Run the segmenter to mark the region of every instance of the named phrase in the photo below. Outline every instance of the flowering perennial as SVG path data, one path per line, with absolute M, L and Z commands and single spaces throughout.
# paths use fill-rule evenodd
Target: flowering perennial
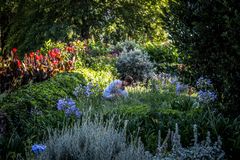
M 74 89 L 73 93 L 76 97 L 80 97 L 78 96 L 83 95 L 87 97 L 90 97 L 91 95 L 100 93 L 100 89 L 98 85 L 99 84 L 93 85 L 93 83 L 91 82 L 89 83 L 87 84 L 89 85 L 84 86 L 80 84 L 79 86 Z
M 34 144 L 32 147 L 32 152 L 37 155 L 44 151 L 45 151 L 46 147 L 45 145 L 41 144 Z
M 43 81 L 53 76 L 59 72 L 73 70 L 76 59 L 76 53 L 73 47 L 68 46 L 65 51 L 55 48 L 47 52 L 38 50 L 34 52 L 33 51 L 28 54 L 24 54 L 24 58 L 21 62 L 17 54 L 17 48 L 12 49 L 10 54 L 3 54 L 3 56 L 0 56 L 0 93 L 4 92 L 6 90 L 13 89 L 19 86 L 26 84 L 30 82 L 38 82 Z
M 196 83 L 196 87 L 199 89 L 211 89 L 212 87 L 212 81 L 209 79 L 205 78 L 201 76 L 197 81 Z
M 182 92 L 188 89 L 188 85 L 182 84 L 179 82 L 177 82 L 176 85 L 176 94 L 179 95 L 180 93 L 181 92 Z
M 207 90 L 208 91 L 202 90 L 201 89 L 198 93 L 198 96 L 199 102 L 206 103 L 214 102 L 217 98 L 217 96 L 215 92 Z
M 80 118 L 81 114 L 81 113 L 77 107 L 76 106 L 75 102 L 70 98 L 64 98 L 66 99 L 62 99 L 58 100 L 57 107 L 58 110 L 62 110 L 65 111 L 65 115 L 68 117 L 72 115 L 74 115 L 78 118 Z

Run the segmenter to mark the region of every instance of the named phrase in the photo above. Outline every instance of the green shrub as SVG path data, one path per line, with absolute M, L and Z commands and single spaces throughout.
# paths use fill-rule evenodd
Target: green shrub
M 180 106 L 174 109 L 171 109 L 172 103 L 176 103 L 173 101 L 178 101 L 177 99 L 169 102 L 158 102 L 160 105 L 152 107 L 153 104 L 149 103 L 150 101 L 145 104 L 143 98 L 142 101 L 137 103 L 128 102 L 128 101 L 122 104 L 118 104 L 117 107 L 112 107 L 107 110 L 105 110 L 105 114 L 108 115 L 114 113 L 122 116 L 122 119 L 126 119 L 129 120 L 127 128 L 127 132 L 130 134 L 139 134 L 144 145 L 146 149 L 154 153 L 157 145 L 158 132 L 160 129 L 165 137 L 169 128 L 173 129 L 176 123 L 178 123 L 180 127 L 182 136 L 181 139 L 184 146 L 188 145 L 191 141 L 190 137 L 192 136 L 192 124 L 194 123 L 198 124 L 198 116 L 202 111 L 202 109 L 189 108 L 183 112 L 184 109 Z M 188 103 L 189 99 L 186 99 L 181 102 L 184 104 Z M 200 130 L 200 134 L 205 133 L 206 130 Z
M 173 73 L 176 72 L 176 63 L 178 63 L 178 56 L 177 49 L 171 44 L 159 44 L 149 43 L 144 46 L 144 50 L 149 54 L 150 58 L 151 61 L 156 63 L 157 70 L 161 72 L 169 73 Z
M 82 74 L 86 80 L 87 82 L 91 82 L 95 84 L 99 84 L 97 85 L 102 89 L 104 89 L 108 83 L 109 84 L 114 78 L 114 76 L 112 72 L 108 70 L 102 70 L 100 71 L 89 68 L 80 68 L 76 71 Z
M 127 52 L 128 51 L 124 51 L 118 59 L 116 64 L 117 70 L 121 77 L 124 77 L 128 75 L 132 76 L 135 81 L 143 81 L 151 77 L 154 72 L 153 63 L 150 61 L 149 56 L 147 53 L 144 53 L 140 50 L 134 50 Z
M 85 49 L 87 54 L 94 57 L 101 56 L 103 56 L 107 54 L 108 52 L 108 48 L 106 44 L 99 41 L 96 42 L 93 38 L 91 39 L 86 40 L 84 41 L 88 44 L 86 44 L 86 48 Z
M 100 71 L 110 71 L 114 73 L 116 73 L 116 71 L 115 66 L 114 68 L 115 62 L 116 60 L 113 58 L 106 56 L 101 56 L 95 57 L 90 55 L 84 54 L 83 54 L 79 60 L 79 61 L 76 62 L 76 68 L 80 68 L 80 70 L 82 66 L 93 69 L 93 70 Z
M 150 55 L 151 59 L 152 60 L 156 61 L 158 63 L 176 63 L 178 60 L 178 56 L 177 49 L 171 44 L 158 44 L 148 43 L 144 48 L 145 51 Z
M 0 110 L 5 113 L 8 120 L 9 129 L 4 138 L 5 142 L 1 142 L 1 158 L 11 159 L 11 156 L 14 160 L 14 154 L 19 154 L 24 153 L 25 146 L 43 138 L 45 136 L 47 127 L 54 128 L 62 127 L 64 123 L 64 114 L 58 111 L 56 107 L 57 101 L 61 98 L 69 97 L 73 97 L 73 91 L 75 87 L 81 83 L 84 84 L 85 80 L 81 74 L 77 73 L 62 73 L 48 80 L 41 83 L 29 84 L 25 86 L 21 87 L 14 92 L 10 93 L 1 99 L 0 106 L 1 106 Z
M 227 1 L 223 0 L 214 1 L 208 0 L 204 1 L 194 0 L 187 0 L 185 1 L 169 1 L 169 5 L 165 9 L 162 16 L 165 27 L 164 27 L 168 32 L 171 40 L 181 53 L 184 62 L 188 68 L 188 73 L 181 75 L 189 78 L 193 83 L 201 76 L 206 76 L 212 80 L 214 86 L 218 93 L 218 99 L 225 107 L 223 111 L 231 117 L 234 116 L 239 116 L 240 108 L 238 107 L 240 102 L 240 92 L 239 88 L 240 78 L 239 79 L 240 71 L 240 67 L 239 63 L 240 55 L 240 41 L 239 36 L 240 16 L 240 9 L 238 0 Z
M 125 51 L 129 52 L 137 49 L 141 49 L 140 45 L 138 44 L 134 41 L 128 40 L 126 40 L 122 42 L 118 42 L 115 46 L 111 46 L 110 51 L 111 49 L 112 54 L 117 54 L 118 56 L 121 52 Z

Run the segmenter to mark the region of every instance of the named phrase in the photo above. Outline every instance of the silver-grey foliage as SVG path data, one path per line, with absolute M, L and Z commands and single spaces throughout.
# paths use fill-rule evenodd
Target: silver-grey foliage
M 132 50 L 139 49 L 141 49 L 141 46 L 134 41 L 130 40 L 126 40 L 122 42 L 118 42 L 115 46 L 111 46 L 111 48 L 110 46 L 111 52 L 117 52 L 115 53 L 119 54 L 125 50 L 128 52 Z
M 59 160 L 71 159 L 72 160 L 111 160 L 115 159 L 118 160 L 133 159 L 142 160 L 151 159 L 152 155 L 144 150 L 143 144 L 136 146 L 131 144 L 127 144 L 125 136 L 125 131 L 119 131 L 114 128 L 112 121 L 106 124 L 103 124 L 103 121 L 99 120 L 91 121 L 87 121 L 80 125 L 76 125 L 72 128 L 64 130 L 60 133 L 55 131 L 54 134 L 50 135 L 49 139 L 46 144 L 47 148 L 46 152 L 42 155 L 40 159 Z
M 188 159 L 204 159 L 209 160 L 220 159 L 224 159 L 224 152 L 221 148 L 222 143 L 219 137 L 217 142 L 212 143 L 210 137 L 209 131 L 205 141 L 199 143 L 198 140 L 197 126 L 195 124 L 193 128 L 194 134 L 194 142 L 193 146 L 186 148 L 182 147 L 180 140 L 181 138 L 178 129 L 178 125 L 176 124 L 175 132 L 168 131 L 168 133 L 164 141 L 161 143 L 161 135 L 159 131 L 159 138 L 157 150 L 157 153 L 154 157 L 152 154 L 145 150 L 143 145 L 139 139 L 136 144 L 136 139 L 129 144 L 127 143 L 126 136 L 126 122 L 124 129 L 120 131 L 114 128 L 119 128 L 120 120 L 114 121 L 114 117 L 105 124 L 102 118 L 99 118 L 91 121 L 83 117 L 83 124 L 77 124 L 72 128 L 67 128 L 59 132 L 56 131 L 49 135 L 49 139 L 46 143 L 47 149 L 43 154 L 38 157 L 39 159 L 58 160 L 63 160 L 67 159 L 76 160 L 161 160 L 170 160 L 177 159 L 181 160 Z M 169 145 L 169 141 L 171 141 L 171 145 Z
M 124 76 L 128 75 L 132 76 L 135 81 L 143 81 L 152 76 L 154 72 L 154 66 L 150 59 L 149 55 L 138 49 L 129 51 L 124 50 L 118 59 L 116 64 L 117 70 L 121 77 L 126 77 Z
M 193 126 L 194 138 L 194 145 L 188 148 L 183 148 L 180 142 L 180 136 L 178 130 L 178 125 L 176 124 L 175 130 L 176 131 L 171 134 L 172 135 L 171 140 L 172 148 L 171 152 L 166 152 L 162 149 L 169 137 L 169 133 L 162 146 L 159 142 L 158 148 L 158 152 L 154 159 L 158 160 L 161 159 L 167 160 L 174 159 L 184 160 L 187 159 L 216 160 L 214 159 L 220 160 L 224 159 L 225 152 L 224 154 L 224 152 L 221 148 L 222 143 L 220 139 L 220 136 L 216 142 L 212 143 L 210 137 L 210 132 L 207 133 L 206 140 L 201 142 L 202 143 L 198 143 L 197 126 L 195 125 Z

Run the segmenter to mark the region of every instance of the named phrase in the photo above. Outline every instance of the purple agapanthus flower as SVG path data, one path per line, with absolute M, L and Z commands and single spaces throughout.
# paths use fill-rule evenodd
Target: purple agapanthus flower
M 76 106 L 75 102 L 70 98 L 68 98 L 66 99 L 67 105 L 71 107 L 72 106 Z
M 76 103 L 70 98 L 66 98 L 64 99 L 60 99 L 57 104 L 57 108 L 58 110 L 62 110 L 64 111 L 66 116 L 68 117 L 72 115 L 75 115 L 78 119 L 81 115 L 81 112 L 79 110 L 76 106 Z
M 66 103 L 65 99 L 60 99 L 59 101 L 58 99 L 57 108 L 59 110 L 64 110 Z
M 70 106 L 72 107 L 68 107 L 65 111 L 66 116 L 69 116 L 74 115 L 78 117 L 80 113 L 79 109 L 75 106 Z
M 180 93 L 181 92 L 182 92 L 188 88 L 188 85 L 182 84 L 179 82 L 177 82 L 176 85 L 176 94 L 179 95 Z
M 217 96 L 215 92 L 211 91 L 200 90 L 198 93 L 198 97 L 199 101 L 203 103 L 207 103 L 214 102 L 217 98 Z
M 74 89 L 73 94 L 76 96 L 74 97 L 78 97 L 81 93 L 82 89 L 82 85 L 80 84 L 79 86 Z
M 45 145 L 41 144 L 35 144 L 33 145 L 32 146 L 32 152 L 37 155 L 38 154 L 39 154 L 44 151 L 45 151 L 46 147 Z
M 79 95 L 83 95 L 87 97 L 89 97 L 96 92 L 94 92 L 97 88 L 98 90 L 98 85 L 95 85 L 95 86 L 90 82 L 91 83 L 87 83 L 89 84 L 85 86 L 80 85 L 74 89 L 74 90 L 73 94 L 77 97 L 79 97 Z
M 91 91 L 93 87 L 92 83 L 89 83 L 88 85 L 84 87 L 85 89 L 85 90 L 84 94 L 88 97 L 92 94 L 94 93 Z
M 78 111 L 80 110 L 75 110 L 75 115 L 78 119 L 79 118 L 82 116 L 82 112 Z
M 205 79 L 202 75 L 197 81 L 196 83 L 196 87 L 199 89 L 206 89 L 212 86 L 212 81 L 210 79 L 206 78 Z

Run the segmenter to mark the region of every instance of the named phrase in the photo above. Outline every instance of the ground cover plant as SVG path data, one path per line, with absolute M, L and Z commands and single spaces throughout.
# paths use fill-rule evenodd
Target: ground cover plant
M 44 136 L 46 127 L 51 125 L 51 128 L 57 128 L 62 126 L 64 120 L 61 119 L 62 116 L 56 112 L 56 103 L 60 98 L 69 97 L 73 97 L 72 89 L 79 84 L 85 84 L 85 80 L 83 76 L 78 73 L 62 73 L 53 78 L 48 80 L 41 83 L 34 84 L 30 84 L 21 87 L 17 90 L 3 97 L 0 102 L 0 111 L 3 115 L 6 120 L 2 124 L 6 128 L 1 128 L 1 155 L 1 159 L 11 159 L 15 157 L 19 154 L 23 153 L 24 148 L 27 144 L 39 139 Z

